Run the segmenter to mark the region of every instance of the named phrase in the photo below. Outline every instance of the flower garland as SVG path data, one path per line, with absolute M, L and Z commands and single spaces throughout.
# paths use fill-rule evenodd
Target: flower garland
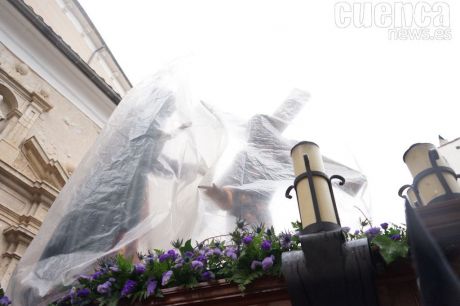
M 96 302 L 101 306 L 117 306 L 119 301 L 132 302 L 144 300 L 150 297 L 162 298 L 162 289 L 177 286 L 192 288 L 201 282 L 210 282 L 221 279 L 237 284 L 242 291 L 255 280 L 263 276 L 281 276 L 281 253 L 300 249 L 300 243 L 298 233 L 301 228 L 300 222 L 292 222 L 294 231 L 288 231 L 277 235 L 272 227 L 266 229 L 263 225 L 250 227 L 242 220 L 237 222 L 235 230 L 228 235 L 209 238 L 193 247 L 191 241 L 178 240 L 172 243 L 173 248 L 167 251 L 161 250 L 152 250 L 145 254 L 138 254 L 138 259 L 136 263 L 119 254 L 115 257 L 101 259 L 95 272 L 90 275 L 81 275 L 76 283 L 64 297 L 50 305 L 54 306 L 75 305 L 92 305 Z M 408 248 L 405 228 L 401 226 L 382 223 L 380 227 L 373 227 L 371 222 L 367 218 L 361 221 L 361 227 L 352 233 L 348 227 L 343 228 L 344 235 L 349 239 L 358 239 L 364 237 L 368 237 L 373 247 L 379 251 L 387 264 L 401 257 L 406 257 Z
M 154 250 L 144 254 L 138 254 L 138 262 L 134 263 L 120 254 L 113 258 L 103 258 L 98 263 L 98 267 L 92 275 L 81 275 L 75 285 L 66 296 L 50 305 L 90 305 L 94 300 L 101 306 L 105 305 L 114 306 L 121 300 L 133 302 L 146 299 L 153 296 L 162 297 L 162 288 L 181 286 L 192 288 L 200 282 L 210 282 L 220 279 L 225 279 L 230 282 L 236 283 L 242 291 L 255 280 L 265 275 L 281 277 L 281 254 L 285 252 L 300 249 L 300 244 L 297 233 L 285 232 L 277 235 L 272 227 L 266 229 L 263 225 L 250 227 L 244 221 L 239 220 L 234 231 L 227 235 L 210 238 L 193 246 L 190 240 L 178 240 L 172 243 L 173 248 L 167 251 L 161 250 Z
M 372 248 L 376 251 L 378 251 L 387 265 L 390 264 L 400 258 L 406 258 L 408 254 L 409 248 L 406 229 L 405 225 L 402 225 L 383 223 L 378 227 L 373 226 L 371 221 L 366 216 L 364 219 L 360 219 L 360 229 L 351 232 L 349 227 L 344 227 L 343 230 L 346 234 L 348 239 L 351 240 L 367 237 L 368 238 Z

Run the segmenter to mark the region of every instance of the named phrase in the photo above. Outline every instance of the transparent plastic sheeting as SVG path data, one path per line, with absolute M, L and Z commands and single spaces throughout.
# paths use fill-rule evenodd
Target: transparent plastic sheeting
M 290 229 L 290 222 L 299 219 L 296 200 L 286 201 L 284 192 L 294 179 L 289 150 L 297 142 L 283 138 L 282 134 L 308 100 L 308 94 L 296 89 L 272 114 L 255 114 L 248 121 L 240 120 L 234 115 L 217 111 L 203 102 L 194 102 L 188 90 L 188 82 L 173 68 L 158 73 L 129 92 L 117 108 L 95 143 L 56 200 L 50 210 L 43 225 L 20 262 L 11 280 L 8 290 L 16 305 L 37 305 L 49 303 L 82 274 L 91 272 L 97 259 L 120 252 L 129 255 L 150 248 L 170 248 L 170 242 L 178 238 L 189 238 L 200 241 L 208 237 L 227 233 L 233 228 L 236 218 L 241 217 L 252 223 L 273 224 L 278 231 Z M 325 165 L 329 175 L 340 174 L 348 180 L 345 186 L 335 190 L 337 198 L 352 199 L 359 197 L 366 184 L 365 176 L 345 166 L 325 158 Z

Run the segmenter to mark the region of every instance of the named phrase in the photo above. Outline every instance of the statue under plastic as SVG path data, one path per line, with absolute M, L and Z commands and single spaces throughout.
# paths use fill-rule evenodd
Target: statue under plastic
M 204 103 L 192 101 L 180 71 L 173 67 L 158 73 L 130 91 L 117 108 L 95 143 L 60 194 L 51 208 L 42 227 L 24 255 L 11 279 L 8 291 L 15 305 L 45 305 L 55 299 L 82 274 L 89 272 L 98 258 L 120 252 L 129 255 L 150 248 L 168 248 L 170 242 L 178 238 L 192 238 L 199 241 L 207 237 L 227 233 L 233 227 L 235 219 L 241 217 L 252 223 L 264 222 L 282 230 L 289 227 L 290 222 L 298 219 L 296 203 L 287 203 L 283 197 L 284 191 L 294 178 L 289 152 L 295 142 L 285 139 L 281 134 L 308 101 L 308 94 L 295 89 L 273 114 L 256 114 L 246 123 L 229 114 L 220 113 Z M 325 159 L 327 173 L 344 175 L 348 182 L 342 190 L 353 197 L 359 195 L 366 182 L 365 177 L 356 171 L 330 160 Z M 236 151 L 230 144 L 235 140 L 241 144 Z

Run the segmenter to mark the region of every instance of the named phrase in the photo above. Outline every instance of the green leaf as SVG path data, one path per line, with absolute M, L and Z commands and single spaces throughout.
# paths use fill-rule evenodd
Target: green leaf
M 294 230 L 299 231 L 301 231 L 303 227 L 302 226 L 301 222 L 299 221 L 294 221 L 296 222 L 291 222 L 291 224 Z
M 373 239 L 372 243 L 378 246 L 380 250 L 380 253 L 387 264 L 391 263 L 399 258 L 407 257 L 408 249 L 408 245 L 403 241 L 395 241 L 384 235 L 379 235 Z
M 117 264 L 120 270 L 124 272 L 130 273 L 132 271 L 133 267 L 131 260 L 125 258 L 122 254 L 118 254 L 116 258 Z
M 190 239 L 185 242 L 185 245 L 180 247 L 180 251 L 182 255 L 186 253 L 184 252 L 189 252 L 187 251 L 193 252 L 194 248 L 192 246 L 191 239 Z

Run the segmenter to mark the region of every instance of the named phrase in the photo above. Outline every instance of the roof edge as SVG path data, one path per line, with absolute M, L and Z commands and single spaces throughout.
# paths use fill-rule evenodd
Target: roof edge
M 43 18 L 36 14 L 31 7 L 26 4 L 23 0 L 7 0 L 14 7 L 30 22 L 71 62 L 86 76 L 117 106 L 121 100 L 121 96 L 81 58 L 53 29 L 44 22 Z
M 459 140 L 460 140 L 460 137 L 458 137 L 454 139 L 443 144 L 438 147 L 438 148 L 442 148 L 443 147 Z
M 92 21 L 88 14 L 86 12 L 83 7 L 79 2 L 78 0 L 73 0 L 73 2 L 87 21 L 94 31 L 94 32 L 107 52 L 111 57 L 114 63 L 125 79 L 130 87 L 132 88 L 133 86 L 131 82 L 123 70 L 114 56 L 110 49 Z

